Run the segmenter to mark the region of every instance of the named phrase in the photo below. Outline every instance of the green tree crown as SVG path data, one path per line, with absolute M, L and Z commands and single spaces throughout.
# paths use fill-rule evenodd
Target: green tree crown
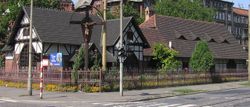
M 156 3 L 155 7 L 154 5 L 154 9 L 157 14 L 169 16 L 179 17 L 187 19 L 199 20 L 206 21 L 213 21 L 213 17 L 215 13 L 214 10 L 215 9 L 205 7 L 201 4 L 204 3 L 200 0 L 193 0 L 193 2 L 192 2 L 189 0 L 159 0 Z
M 75 57 L 73 67 L 73 71 L 71 75 L 71 77 L 74 83 L 77 83 L 78 81 L 78 71 L 84 64 L 84 51 L 83 47 L 80 47 L 78 53 L 75 54 Z
M 154 45 L 153 56 L 154 56 L 153 59 L 157 62 L 157 66 L 160 71 L 164 71 L 165 72 L 170 70 L 174 70 L 178 68 L 181 64 L 181 62 L 176 59 L 176 57 L 178 54 L 178 52 L 172 49 L 168 48 L 165 44 L 158 43 Z
M 204 72 L 209 71 L 209 70 L 214 64 L 214 58 L 212 53 L 209 49 L 208 45 L 206 41 L 201 41 L 197 42 L 197 43 L 190 59 L 190 63 L 189 63 L 191 68 L 196 72 Z
M 7 4 L 0 3 L 0 40 L 2 40 L 6 38 L 8 31 L 7 32 L 9 24 L 9 23 L 12 19 L 13 22 L 17 17 L 17 16 L 21 9 L 21 6 L 28 6 L 30 4 L 30 0 L 8 0 Z M 60 7 L 59 0 L 34 0 L 34 6 L 39 7 L 53 8 L 57 8 L 59 9 Z M 8 8 L 10 12 L 10 13 L 7 14 L 3 16 L 2 15 Z

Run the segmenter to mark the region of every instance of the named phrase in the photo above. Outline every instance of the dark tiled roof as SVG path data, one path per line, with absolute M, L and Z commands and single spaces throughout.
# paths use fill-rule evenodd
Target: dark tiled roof
M 149 23 L 153 23 L 151 22 L 146 22 L 141 25 L 141 28 L 144 34 L 144 35 L 152 47 L 155 43 L 159 42 L 166 43 L 167 46 L 170 40 L 171 42 L 172 40 L 172 45 L 174 49 L 180 52 L 179 58 L 180 57 L 191 57 L 193 51 L 195 46 L 196 42 L 200 40 L 204 40 L 207 41 L 210 49 L 214 55 L 215 58 L 220 59 L 247 59 L 247 52 L 243 50 L 243 49 L 236 39 L 229 33 L 224 25 L 220 24 L 206 22 L 190 20 L 173 17 L 156 15 L 155 16 L 150 18 L 155 18 L 154 22 L 156 26 L 154 27 L 156 28 L 152 28 L 145 26 Z M 145 55 L 152 55 L 152 49 L 151 48 L 145 50 Z M 153 21 L 151 20 L 153 19 L 149 20 L 147 21 Z
M 61 43 L 66 44 L 81 44 L 83 41 L 82 33 L 80 24 L 70 24 L 70 21 L 79 21 L 85 17 L 85 15 L 83 14 L 68 12 L 57 10 L 48 9 L 40 8 L 34 8 L 34 13 L 33 18 L 34 22 L 34 26 L 37 31 L 39 36 L 43 42 Z M 107 23 L 107 46 L 113 46 L 119 36 L 119 19 L 115 19 L 113 20 L 108 20 Z M 101 41 L 101 37 L 102 27 L 101 25 L 94 25 L 92 33 L 91 42 L 95 43 L 96 45 L 100 45 Z M 132 17 L 128 17 L 123 19 L 123 24 L 124 22 L 123 28 L 124 30 L 127 25 L 132 19 Z M 100 17 L 94 16 L 90 16 L 91 18 L 92 19 L 98 23 L 102 22 L 101 21 Z M 29 15 L 29 8 L 25 8 L 26 11 Z
M 40 38 L 43 42 L 55 43 L 68 44 L 73 44 L 78 45 L 82 43 L 83 41 L 82 31 L 81 28 L 80 24 L 70 24 L 70 21 L 80 21 L 86 16 L 83 14 L 75 13 L 71 12 L 67 12 L 58 10 L 41 8 L 34 8 L 33 13 L 33 23 L 36 30 Z M 95 20 L 99 21 L 100 19 L 96 16 L 89 16 L 94 20 Z M 29 16 L 29 8 L 25 8 L 24 10 Z

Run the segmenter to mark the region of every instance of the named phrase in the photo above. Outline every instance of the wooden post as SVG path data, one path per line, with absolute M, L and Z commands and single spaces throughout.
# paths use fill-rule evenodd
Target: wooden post
M 106 36 L 107 30 L 106 26 L 107 16 L 107 0 L 103 0 L 104 6 L 104 11 L 103 9 L 104 14 L 103 12 L 104 25 L 102 27 L 102 71 L 104 71 L 105 73 L 106 69 L 106 65 L 107 67 L 106 62 Z

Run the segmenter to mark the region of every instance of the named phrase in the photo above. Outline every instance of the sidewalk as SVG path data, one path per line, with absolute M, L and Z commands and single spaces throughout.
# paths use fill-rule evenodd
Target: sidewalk
M 172 96 L 179 95 L 175 90 L 184 89 L 199 90 L 208 91 L 227 90 L 227 89 L 240 88 L 245 86 L 239 84 L 245 83 L 248 81 L 242 81 L 240 82 L 231 82 L 214 84 L 194 85 L 190 86 L 170 87 L 153 89 L 137 90 L 128 91 L 124 91 L 124 95 L 122 98 L 119 94 L 119 92 L 110 92 L 98 93 L 94 93 L 74 92 L 76 93 L 70 92 L 45 92 L 44 97 L 44 99 L 40 100 L 39 97 L 39 90 L 33 90 L 33 96 L 27 96 L 27 90 L 25 89 L 10 88 L 4 87 L 0 87 L 0 99 L 3 98 L 8 98 L 16 100 L 24 100 L 29 101 L 27 100 L 38 101 L 87 101 L 91 102 L 92 101 L 113 102 L 119 102 L 134 101 L 138 101 L 154 99 L 168 97 Z

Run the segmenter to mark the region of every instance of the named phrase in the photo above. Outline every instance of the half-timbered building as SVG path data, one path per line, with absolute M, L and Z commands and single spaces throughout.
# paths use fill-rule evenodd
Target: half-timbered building
M 32 36 L 33 40 L 32 45 L 33 51 L 33 67 L 39 67 L 41 62 L 41 58 L 48 58 L 50 54 L 55 53 L 62 53 L 63 57 L 63 68 L 72 67 L 72 59 L 76 52 L 83 43 L 83 36 L 81 26 L 80 24 L 71 24 L 70 21 L 75 20 L 81 20 L 86 16 L 82 13 L 67 12 L 53 9 L 38 8 L 34 8 Z M 2 50 L 5 52 L 5 67 L 6 71 L 11 71 L 20 69 L 20 68 L 28 66 L 28 53 L 29 31 L 29 8 L 23 8 L 19 14 L 8 42 Z M 123 28 L 124 34 L 124 40 L 123 42 L 125 47 L 126 55 L 127 56 L 125 62 L 127 63 L 126 67 L 138 67 L 143 60 L 143 49 L 149 47 L 147 42 L 139 28 L 132 17 L 128 17 L 123 20 L 124 24 Z M 107 59 L 109 67 L 115 66 L 118 60 L 117 55 L 117 50 L 119 38 L 119 20 L 114 19 L 107 21 Z M 95 25 L 92 30 L 92 33 L 90 41 L 90 52 L 97 50 L 101 55 L 101 36 L 102 32 L 101 25 Z M 98 16 L 89 15 L 91 19 L 96 22 L 101 21 Z

